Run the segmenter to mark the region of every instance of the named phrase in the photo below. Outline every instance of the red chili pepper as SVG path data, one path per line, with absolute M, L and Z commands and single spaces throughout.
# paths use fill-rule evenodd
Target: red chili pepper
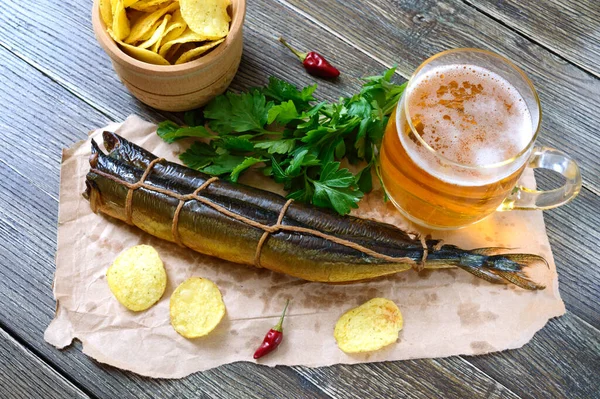
M 270 329 L 264 338 L 262 343 L 259 347 L 254 354 L 254 359 L 257 359 L 268 354 L 277 348 L 281 343 L 283 338 L 283 334 L 282 325 L 289 302 L 288 299 L 284 308 L 283 312 L 277 325 Z
M 280 37 L 279 41 L 292 51 L 300 60 L 303 64 L 307 72 L 312 75 L 324 78 L 337 78 L 340 74 L 339 70 L 332 66 L 324 57 L 317 53 L 312 51 L 307 53 L 301 53 L 290 46 L 284 39 Z

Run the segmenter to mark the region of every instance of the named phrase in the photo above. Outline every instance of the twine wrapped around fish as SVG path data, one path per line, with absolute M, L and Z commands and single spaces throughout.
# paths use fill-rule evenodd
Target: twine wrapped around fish
M 541 256 L 530 254 L 498 254 L 503 248 L 484 248 L 464 250 L 437 240 L 415 237 L 391 225 L 350 216 L 340 216 L 326 210 L 288 200 L 274 193 L 224 181 L 157 157 L 114 133 L 104 132 L 104 144 L 108 152 L 106 156 L 92 140 L 91 170 L 87 175 L 85 195 L 95 213 L 100 212 L 131 224 L 153 235 L 199 252 L 231 261 L 265 268 L 307 280 L 336 283 L 359 281 L 417 268 L 436 269 L 458 267 L 492 283 L 512 283 L 522 288 L 532 290 L 545 288 L 526 277 L 525 269 L 533 263 L 546 262 Z

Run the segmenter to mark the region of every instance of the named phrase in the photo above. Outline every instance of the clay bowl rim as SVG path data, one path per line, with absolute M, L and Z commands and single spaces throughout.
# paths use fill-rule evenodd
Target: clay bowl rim
M 94 32 L 99 43 L 113 61 L 118 63 L 138 72 L 147 73 L 149 72 L 158 76 L 175 76 L 195 72 L 203 69 L 223 57 L 230 46 L 231 42 L 235 40 L 239 35 L 243 34 L 242 30 L 246 11 L 246 0 L 232 0 L 232 20 L 230 26 L 230 30 L 224 41 L 208 54 L 197 59 L 180 65 L 157 65 L 148 63 L 135 59 L 124 52 L 110 36 L 106 30 L 106 26 L 100 15 L 99 4 L 99 0 L 94 0 L 92 14 L 92 23 Z

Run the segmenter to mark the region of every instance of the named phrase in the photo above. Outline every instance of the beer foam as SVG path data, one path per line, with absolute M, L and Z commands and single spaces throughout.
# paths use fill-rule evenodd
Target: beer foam
M 408 111 L 414 128 L 428 145 L 445 158 L 463 165 L 473 166 L 494 164 L 514 157 L 528 145 L 534 134 L 533 122 L 527 105 L 518 90 L 502 77 L 487 69 L 472 65 L 447 65 L 430 70 L 411 85 L 411 89 L 404 97 L 402 106 L 408 101 Z M 458 185 L 481 185 L 502 179 L 517 170 L 524 161 L 480 173 L 471 169 L 451 168 L 428 150 L 413 136 L 405 134 L 399 134 L 401 142 L 413 160 L 422 168 L 442 180 Z M 399 114 L 398 127 L 406 126 L 403 107 Z

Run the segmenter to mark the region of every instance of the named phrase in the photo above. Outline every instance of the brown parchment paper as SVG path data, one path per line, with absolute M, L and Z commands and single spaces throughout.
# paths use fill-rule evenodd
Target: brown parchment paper
M 202 255 L 150 236 L 121 222 L 91 212 L 88 202 L 82 196 L 90 149 L 89 139 L 64 150 L 61 171 L 58 240 L 54 293 L 57 303 L 56 316 L 45 332 L 46 341 L 61 349 L 77 338 L 82 342 L 83 352 L 101 362 L 151 377 L 180 378 L 194 372 L 237 361 L 253 361 L 252 354 L 268 330 L 276 323 L 286 298 L 292 299 L 285 322 L 285 337 L 280 349 L 257 362 L 268 366 L 283 365 L 325 366 L 340 363 L 352 363 L 481 354 L 521 347 L 551 318 L 564 314 L 565 308 L 559 294 L 557 275 L 541 212 L 514 212 L 497 213 L 477 224 L 459 231 L 433 234 L 434 236 L 466 248 L 500 246 L 545 256 L 551 269 L 541 266 L 534 269 L 536 279 L 548 285 L 544 291 L 531 292 L 510 286 L 490 284 L 458 269 L 416 272 L 412 270 L 369 282 L 346 285 L 331 285 L 307 282 L 265 270 L 231 263 Z M 167 290 L 161 300 L 147 311 L 136 313 L 127 310 L 114 299 L 107 285 L 105 274 L 109 265 L 122 250 L 141 243 L 155 246 L 164 262 L 168 276 Z M 404 317 L 404 326 L 397 343 L 373 353 L 348 355 L 339 350 L 333 337 L 334 326 L 341 313 L 374 297 L 387 297 L 399 305 Z M 222 291 L 228 313 L 216 330 L 204 338 L 189 340 L 178 335 L 169 324 L 169 296 L 181 282 L 193 275 L 212 279 Z M 90 134 L 101 143 L 100 131 L 113 130 L 158 155 L 174 161 L 187 143 L 167 145 L 155 134 L 156 126 L 131 115 L 122 125 L 114 124 Z M 414 230 L 390 205 L 384 203 L 380 189 L 365 197 L 356 215 L 383 221 Z M 276 188 L 263 178 L 254 180 L 270 190 Z M 533 174 L 524 176 L 528 185 L 534 185 Z

